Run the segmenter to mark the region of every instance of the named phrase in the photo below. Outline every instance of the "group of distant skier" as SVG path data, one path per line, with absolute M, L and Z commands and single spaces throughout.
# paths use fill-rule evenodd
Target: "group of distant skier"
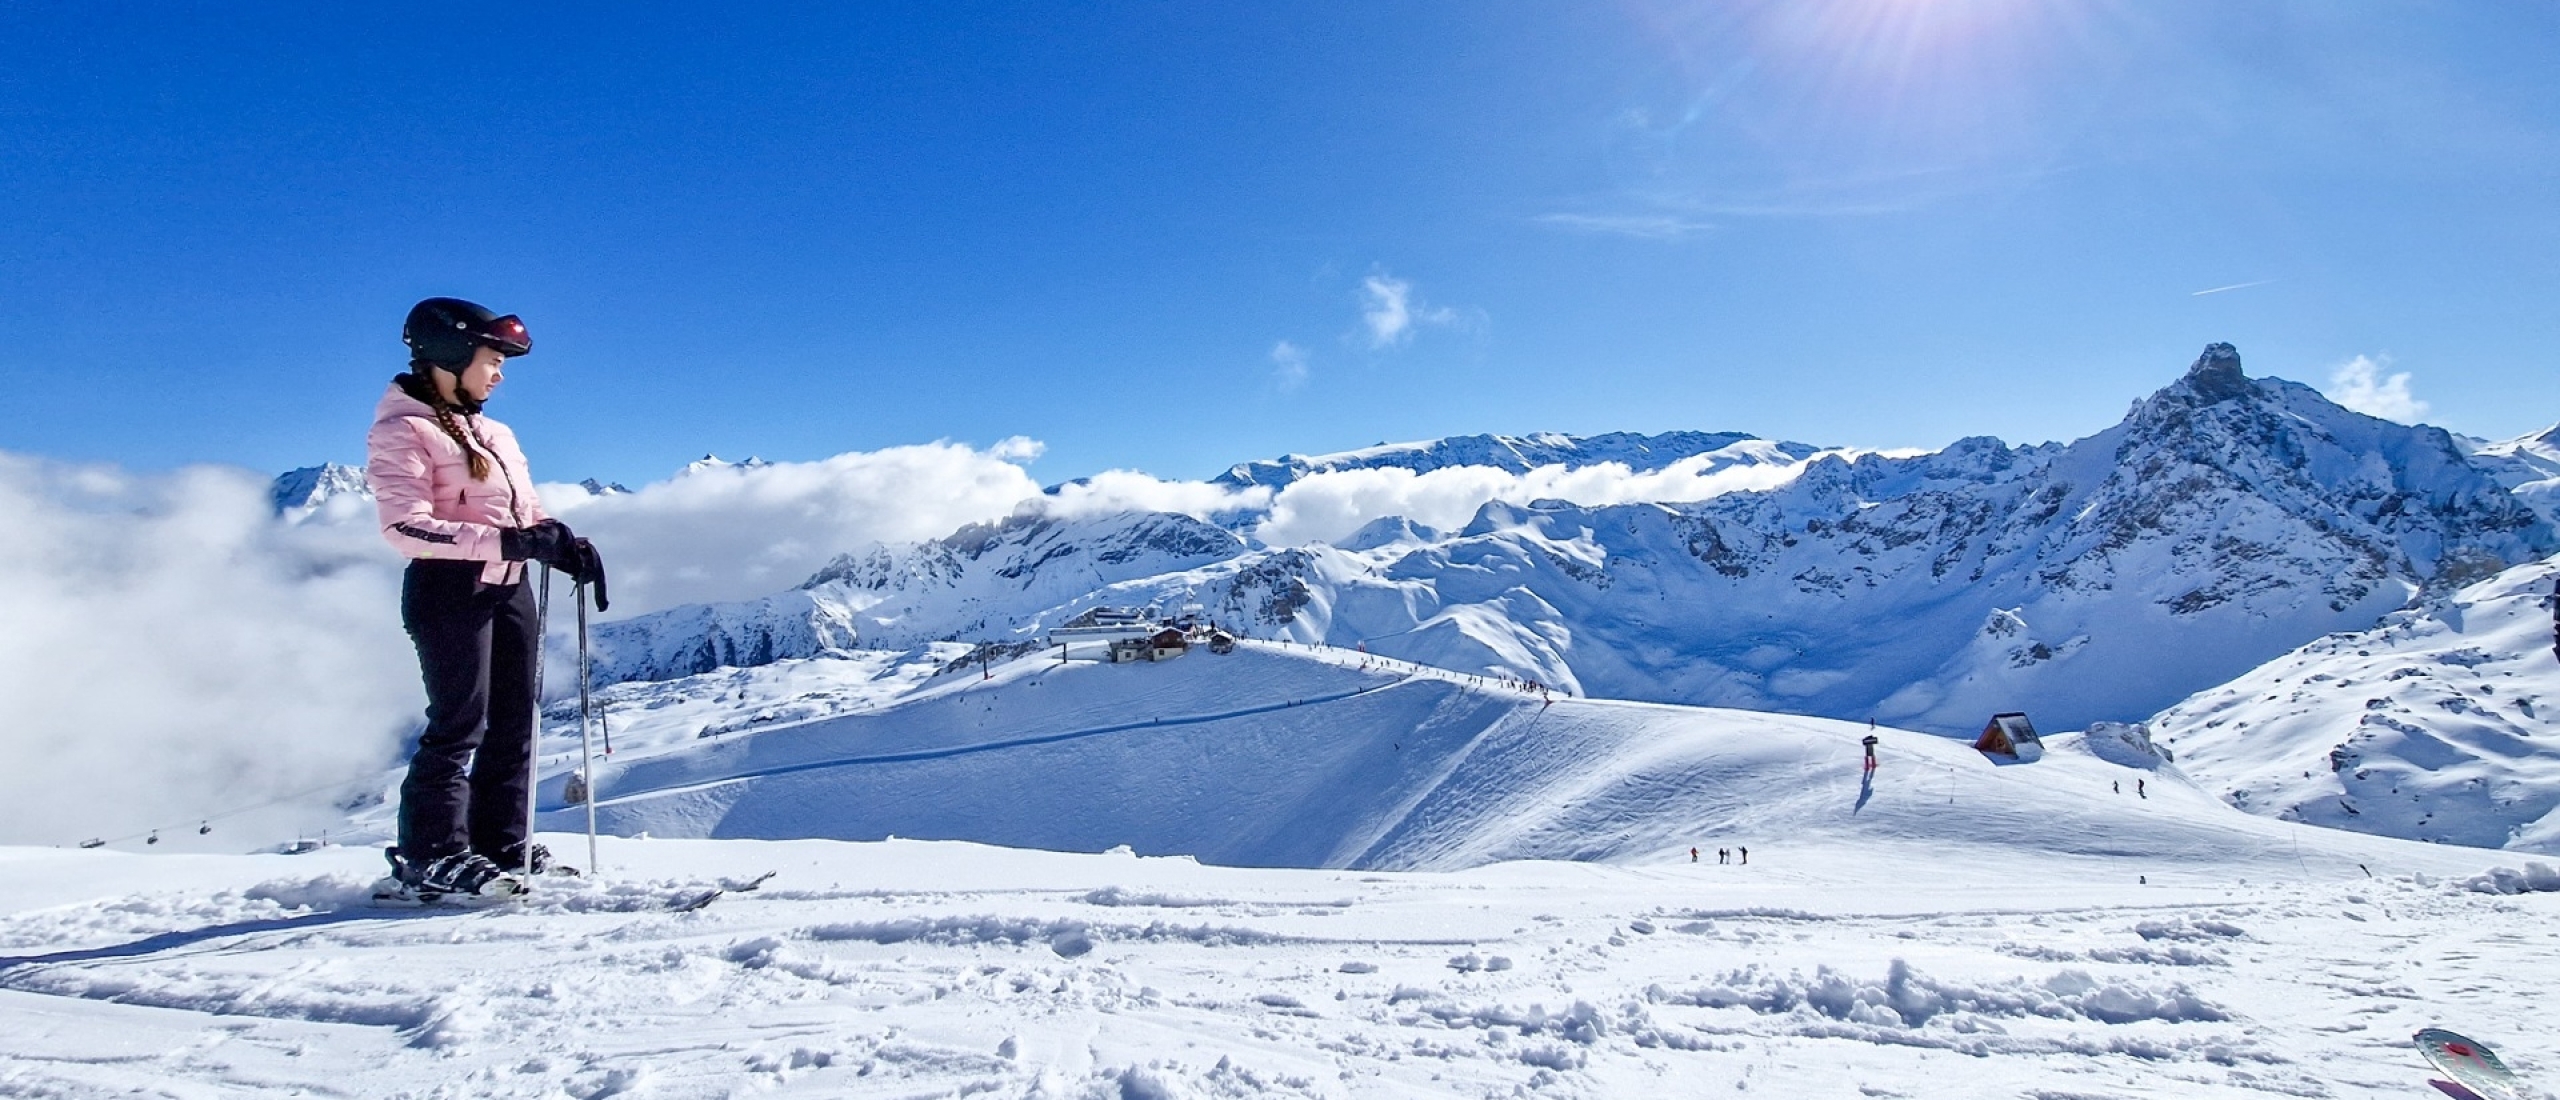
M 1721 847 L 1716 850 L 1720 864 L 1734 863 L 1734 856 L 1739 853 L 1739 865 L 1747 865 L 1749 861 L 1749 849 L 1745 846 L 1737 846 L 1728 848 Z M 1700 862 L 1701 849 L 1693 846 L 1690 850 L 1692 863 Z

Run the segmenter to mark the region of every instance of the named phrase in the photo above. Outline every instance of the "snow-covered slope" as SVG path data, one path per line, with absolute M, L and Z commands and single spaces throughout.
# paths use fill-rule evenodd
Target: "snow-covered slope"
M 2560 853 L 2560 655 L 2552 603 L 2560 575 L 2560 558 L 2523 565 L 2391 615 L 2374 628 L 2327 636 L 2164 711 L 2148 724 L 2209 789 L 2245 809 L 2336 828 L 2494 848 Z
M 2528 1075 L 2556 1070 L 2546 996 L 2560 942 L 2560 871 L 2471 849 L 2360 835 L 2242 814 L 2192 784 L 2133 727 L 2054 737 L 2039 761 L 1999 765 L 1952 740 L 1887 728 L 1873 780 L 1858 773 L 1860 723 L 1566 698 L 1354 652 L 1257 642 L 1158 664 L 953 666 L 966 647 L 800 661 L 606 690 L 621 748 L 601 779 L 608 836 L 587 877 L 542 880 L 529 901 L 462 914 L 369 908 L 381 860 L 369 846 L 270 856 L 0 849 L 0 1095 L 1019 1096 L 1024 1098 L 1699 1095 L 2264 1097 L 2412 1094 L 2427 1078 L 2402 1036 L 2447 1023 L 2491 1042 Z M 547 828 L 583 823 L 557 796 L 575 725 L 556 707 L 545 748 Z M 870 836 L 997 838 L 1076 854 L 925 840 L 684 840 L 684 836 Z M 555 830 L 544 841 L 583 864 L 581 838 Z M 689 913 L 670 908 L 768 873 Z M 1216 866 L 1287 860 L 1335 869 Z
M 2488 470 L 2549 522 L 2560 525 L 2560 423 L 2539 432 L 2496 443 L 2477 444 L 2472 451 L 2473 461 Z
M 2059 737 L 2041 762 L 2001 767 L 1962 741 L 1885 728 L 1882 769 L 1864 782 L 1858 765 L 1866 723 L 1547 696 L 1533 689 L 1345 651 L 1251 642 L 1234 655 L 1193 654 L 1168 663 L 1116 666 L 1033 658 L 920 682 L 912 694 L 845 714 L 817 708 L 777 720 L 713 725 L 669 699 L 670 684 L 617 688 L 621 751 L 599 780 L 598 818 L 607 833 L 723 838 L 962 839 L 1017 847 L 1187 855 L 1225 865 L 1454 869 L 1518 859 L 1625 861 L 1711 839 L 1776 850 L 1820 842 L 1861 850 L 1859 859 L 1910 860 L 1949 834 L 2008 837 L 2004 843 L 2059 859 L 2138 858 L 2163 870 L 2280 849 L 2338 860 L 2342 839 L 2239 813 L 2191 785 L 2174 767 L 2112 738 Z M 543 786 L 547 828 L 583 824 L 583 810 L 560 803 L 557 775 Z M 731 672 L 685 695 L 737 691 Z
M 2446 1024 L 2489 1042 L 2528 1077 L 2560 1071 L 2548 1001 L 2560 952 L 2560 893 L 2560 871 L 2492 864 L 2479 853 L 2250 820 L 2180 790 L 2083 818 L 2033 794 L 2031 764 L 1957 796 L 1956 814 L 1888 810 L 1908 761 L 1891 757 L 1869 810 L 1895 822 L 1866 835 L 1695 835 L 1605 864 L 1513 863 L 1450 873 L 1219 868 L 1186 859 L 1008 850 L 951 842 L 605 840 L 601 874 L 543 881 L 528 902 L 469 913 L 369 909 L 377 852 L 332 846 L 307 855 L 144 856 L 122 853 L 0 848 L 0 1093 L 12 1096 L 1019 1097 L 1030 1099 L 1517 1096 L 2174 1097 L 2202 1100 L 2431 1095 L 2407 1034 Z M 681 914 L 667 904 L 771 871 L 771 881 Z M 1971 795 L 2020 798 L 2003 829 L 1964 806 Z M 550 834 L 554 850 L 585 855 L 576 837 Z M 1747 866 L 1715 854 L 1749 842 Z

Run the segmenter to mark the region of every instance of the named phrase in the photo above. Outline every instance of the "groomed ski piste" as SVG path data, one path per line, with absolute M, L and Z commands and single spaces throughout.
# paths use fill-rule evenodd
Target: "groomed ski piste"
M 2528 1081 L 2560 1073 L 2549 995 L 2560 969 L 2560 873 L 2513 853 L 2375 838 L 2242 814 L 2197 788 L 2130 728 L 2051 736 L 2041 760 L 1998 762 L 1960 741 L 1883 728 L 1879 771 L 1861 780 L 1862 723 L 1585 699 L 1337 650 L 1261 644 L 1128 667 L 1037 658 L 926 677 L 927 661 L 813 661 L 612 690 L 618 753 L 597 782 L 603 867 L 586 880 L 541 879 L 529 900 L 470 911 L 375 909 L 379 850 L 353 843 L 290 856 L 0 849 L 0 1096 L 1493 1096 L 2400 1097 L 2438 1095 L 2408 1037 L 2436 1024 L 2491 1042 Z M 546 742 L 546 843 L 583 857 L 583 809 L 558 803 L 563 726 Z M 770 871 L 770 882 L 683 913 L 684 899 Z

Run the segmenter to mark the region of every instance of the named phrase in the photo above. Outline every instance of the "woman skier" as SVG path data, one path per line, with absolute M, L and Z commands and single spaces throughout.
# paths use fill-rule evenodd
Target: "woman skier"
M 412 308 L 402 330 L 412 361 L 381 398 L 368 437 L 368 477 L 386 540 L 410 560 L 403 581 L 400 614 L 418 653 L 427 698 L 426 723 L 401 788 L 397 845 L 386 853 L 399 884 L 421 898 L 448 894 L 497 898 L 522 891 L 524 876 L 549 870 L 549 852 L 526 836 L 540 627 L 527 562 L 538 562 L 600 587 L 604 571 L 592 545 L 543 512 L 524 457 L 511 430 L 481 413 L 509 359 L 530 353 L 530 337 L 521 321 L 456 298 L 429 298 Z

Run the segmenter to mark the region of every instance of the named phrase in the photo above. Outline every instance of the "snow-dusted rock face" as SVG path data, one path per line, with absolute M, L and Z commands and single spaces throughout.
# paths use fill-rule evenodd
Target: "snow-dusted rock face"
M 1020 640 L 1095 604 L 1201 605 L 1222 623 L 1256 636 L 1327 642 L 1469 671 L 1497 672 L 1591 695 L 1885 720 L 1950 733 L 1972 730 L 1992 711 L 2025 709 L 2052 730 L 2141 718 L 2328 632 L 2366 627 L 2422 591 L 2442 591 L 2560 548 L 2560 538 L 2446 432 L 2353 414 L 2294 382 L 2247 378 L 2232 347 L 2214 344 L 2180 380 L 2134 405 L 2120 425 L 2079 442 L 2016 447 L 1977 437 L 1925 456 L 1792 454 L 1802 473 L 1784 486 L 1680 504 L 1490 504 L 1455 532 L 1380 520 L 1335 546 L 1253 547 L 1212 524 L 1175 515 L 1069 520 L 1025 517 L 920 545 L 846 557 L 812 579 L 811 592 L 839 585 L 866 646 L 902 647 L 937 638 Z M 1570 450 L 1586 461 L 1626 461 L 1636 440 L 1656 468 L 1744 438 L 1698 436 L 1477 438 L 1238 467 L 1237 481 L 1272 485 L 1314 470 L 1478 459 L 1511 468 Z
M 741 462 L 730 462 L 707 452 L 702 458 L 689 463 L 677 472 L 678 477 L 727 470 L 752 470 L 771 465 L 758 456 L 751 456 Z
M 2148 725 L 2198 782 L 2242 809 L 2335 828 L 2484 847 L 2560 853 L 2560 653 L 2555 653 L 2553 591 L 2560 578 L 2560 557 L 2515 567 L 2457 591 L 2434 594 L 2369 628 L 2322 637 L 2220 686 L 2200 692 L 2157 715 Z
M 692 605 L 591 627 L 593 683 L 603 685 L 635 680 L 666 680 L 725 668 L 756 667 L 791 658 L 846 655 L 860 648 L 855 605 L 837 591 L 795 590 L 752 601 Z
M 873 548 L 837 557 L 793 592 L 741 603 L 687 606 L 599 626 L 594 632 L 608 658 L 599 664 L 600 682 L 667 679 L 727 666 L 745 667 L 780 659 L 823 655 L 855 649 L 910 649 L 933 641 L 1029 638 L 1096 604 L 1111 604 L 1112 585 L 1233 558 L 1246 548 L 1237 535 L 1202 521 L 1174 514 L 1119 514 L 1079 519 L 1026 515 L 964 528 L 950 536 L 910 546 Z
M 1278 490 L 1310 474 L 1345 470 L 1399 468 L 1421 473 L 1446 468 L 1476 466 L 1518 473 L 1549 466 L 1577 468 L 1615 462 L 1639 473 L 1658 471 L 1697 456 L 1726 452 L 1730 461 L 1764 463 L 1799 461 L 1822 450 L 1806 444 L 1762 441 L 1745 433 L 1672 432 L 1649 436 L 1631 433 L 1611 433 L 1584 438 L 1544 432 L 1527 436 L 1475 435 L 1415 443 L 1391 444 L 1319 456 L 1291 455 L 1235 465 L 1213 483 L 1233 488 L 1263 487 Z
M 333 500 L 349 498 L 368 502 L 373 498 L 362 468 L 333 463 L 318 466 L 295 469 L 276 477 L 271 484 L 271 497 L 276 513 L 282 518 L 297 519 L 309 516 L 323 509 Z

